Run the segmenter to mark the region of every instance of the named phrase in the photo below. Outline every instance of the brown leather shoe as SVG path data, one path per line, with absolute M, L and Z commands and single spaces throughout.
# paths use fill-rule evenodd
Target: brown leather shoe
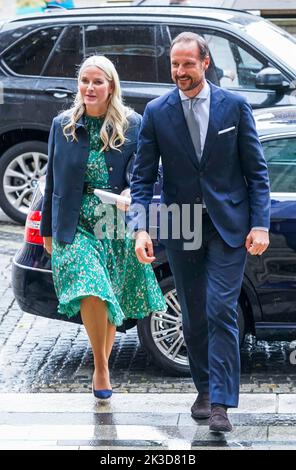
M 209 427 L 210 431 L 219 432 L 231 432 L 232 430 L 232 426 L 228 418 L 227 413 L 227 408 L 226 408 L 222 406 L 216 405 L 211 407 L 211 413 L 209 421 Z
M 196 400 L 195 401 L 191 408 L 191 414 L 194 419 L 205 419 L 210 417 L 211 413 L 211 409 L 209 401 L 209 394 L 207 393 L 199 393 Z

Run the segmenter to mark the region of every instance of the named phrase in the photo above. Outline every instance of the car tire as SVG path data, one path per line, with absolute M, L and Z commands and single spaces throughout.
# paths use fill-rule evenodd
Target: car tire
M 190 376 L 190 371 L 187 356 L 187 352 L 185 344 L 180 348 L 180 352 L 174 360 L 171 354 L 168 353 L 170 346 L 170 342 L 162 341 L 156 342 L 155 338 L 161 336 L 156 333 L 161 329 L 159 325 L 163 325 L 162 332 L 166 329 L 165 317 L 161 322 L 161 313 L 153 313 L 137 322 L 138 335 L 141 345 L 151 357 L 153 362 L 169 374 L 175 376 Z M 176 298 L 175 284 L 172 276 L 171 276 L 160 281 L 160 286 L 168 304 L 168 310 L 169 314 L 174 316 L 174 311 L 172 311 L 172 299 Z M 245 321 L 243 311 L 239 303 L 238 306 L 238 315 L 239 337 L 240 346 L 243 344 L 245 332 Z M 176 324 L 181 328 L 181 313 L 180 308 L 177 308 L 179 315 L 179 319 L 176 318 Z M 179 334 L 183 336 L 182 332 L 178 330 Z M 169 327 L 173 326 L 171 322 L 168 326 Z M 177 332 L 176 337 L 172 339 L 177 339 Z
M 7 216 L 19 223 L 24 224 L 25 222 L 31 199 L 34 189 L 40 177 L 45 175 L 47 160 L 47 143 L 39 141 L 29 141 L 17 144 L 8 149 L 0 158 L 0 206 Z M 21 202 L 17 208 L 14 203 L 19 199 Z M 8 187 L 15 187 L 16 191 L 8 191 Z M 18 187 L 23 188 L 18 191 Z
M 172 323 L 166 324 L 165 318 L 163 316 L 163 321 L 160 313 L 153 313 L 141 320 L 137 324 L 138 334 L 141 344 L 143 347 L 151 357 L 154 363 L 159 367 L 163 369 L 169 374 L 175 376 L 189 376 L 190 373 L 185 343 L 180 349 L 180 353 L 173 359 L 172 354 L 168 353 L 172 341 L 180 336 L 180 341 L 182 341 L 183 333 L 182 334 L 181 314 L 180 309 L 175 305 L 176 311 L 173 310 L 171 306 L 174 305 L 175 291 L 175 284 L 172 276 L 168 277 L 159 282 L 162 292 L 166 299 L 167 303 L 170 302 L 168 306 L 168 313 L 174 318 L 176 318 L 176 325 L 177 329 L 176 334 L 176 338 L 166 340 L 166 338 L 160 342 L 156 342 L 155 339 L 158 332 L 160 334 L 171 327 Z M 167 320 L 175 322 L 169 319 Z

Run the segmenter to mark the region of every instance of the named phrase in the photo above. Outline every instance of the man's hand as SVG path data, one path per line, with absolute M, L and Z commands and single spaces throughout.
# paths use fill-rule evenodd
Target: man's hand
M 245 246 L 249 254 L 254 255 L 262 255 L 265 251 L 267 248 L 269 244 L 269 233 L 263 230 L 252 229 L 248 235 L 246 239 Z
M 153 248 L 153 244 L 151 239 L 149 235 L 146 231 L 143 230 L 136 233 L 136 243 L 135 247 L 136 255 L 138 259 L 139 262 L 145 264 L 151 264 L 156 258 L 154 257 Z
M 44 247 L 47 252 L 47 253 L 51 255 L 52 253 L 52 237 L 43 237 L 43 243 Z

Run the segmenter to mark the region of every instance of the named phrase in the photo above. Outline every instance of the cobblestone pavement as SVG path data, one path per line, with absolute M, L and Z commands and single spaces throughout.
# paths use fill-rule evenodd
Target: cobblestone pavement
M 61 321 L 50 320 L 23 313 L 14 299 L 11 287 L 11 264 L 13 256 L 22 243 L 23 235 L 23 227 L 10 223 L 4 219 L 0 224 L 0 391 L 21 392 L 89 392 L 90 388 L 93 362 L 90 348 L 83 327 Z M 163 392 L 172 393 L 180 391 L 185 392 L 195 392 L 191 379 L 187 377 L 170 377 L 152 363 L 139 343 L 136 327 L 125 334 L 118 333 L 110 360 L 112 382 L 114 386 L 114 391 L 123 392 Z M 289 363 L 290 346 L 289 342 L 256 342 L 254 337 L 248 335 L 242 350 L 242 370 L 241 393 L 296 393 L 296 366 Z

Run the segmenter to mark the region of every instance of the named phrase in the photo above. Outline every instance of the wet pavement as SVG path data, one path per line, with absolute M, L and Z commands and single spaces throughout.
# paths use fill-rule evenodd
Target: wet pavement
M 296 448 L 296 366 L 290 363 L 291 343 L 257 341 L 251 335 L 246 338 L 242 352 L 241 402 L 238 410 L 230 411 L 235 431 L 229 435 L 215 436 L 208 432 L 207 421 L 195 423 L 190 416 L 190 407 L 195 398 L 195 391 L 190 377 L 172 377 L 153 364 L 139 343 L 136 327 L 125 334 L 117 334 L 110 362 L 111 376 L 114 392 L 111 403 L 102 407 L 95 404 L 90 390 L 93 362 L 86 334 L 82 326 L 37 317 L 21 312 L 13 297 L 10 280 L 12 259 L 23 240 L 23 227 L 0 220 L 0 442 L 0 448 L 95 448 L 195 449 L 210 448 L 239 449 Z
M 276 449 L 296 449 L 296 422 L 295 407 L 296 395 L 262 394 L 241 394 L 240 409 L 230 410 L 229 415 L 234 428 L 232 433 L 213 433 L 208 431 L 208 420 L 193 421 L 188 411 L 195 398 L 195 394 L 155 394 L 151 393 L 147 394 L 114 394 L 110 402 L 106 404 L 98 404 L 90 394 L 44 393 L 46 394 L 0 394 L 0 449 L 88 449 L 101 450 L 130 449 L 161 450 L 188 450 L 221 449 L 225 450 Z
M 24 313 L 19 308 L 13 296 L 10 279 L 12 258 L 21 245 L 23 238 L 23 227 L 11 223 L 3 215 L 0 219 L 0 382 L 0 392 L 8 391 L 13 392 L 89 392 L 90 388 L 93 363 L 92 354 L 88 344 L 88 340 L 83 327 L 66 322 L 50 320 Z M 140 392 L 193 393 L 194 389 L 190 377 L 174 377 L 167 374 L 154 364 L 139 343 L 137 329 L 133 328 L 124 334 L 118 332 L 110 360 L 112 382 L 115 390 L 119 392 Z M 290 363 L 291 346 L 289 342 L 276 342 L 256 341 L 254 337 L 247 336 L 241 352 L 242 364 L 241 393 L 296 393 L 296 366 Z

